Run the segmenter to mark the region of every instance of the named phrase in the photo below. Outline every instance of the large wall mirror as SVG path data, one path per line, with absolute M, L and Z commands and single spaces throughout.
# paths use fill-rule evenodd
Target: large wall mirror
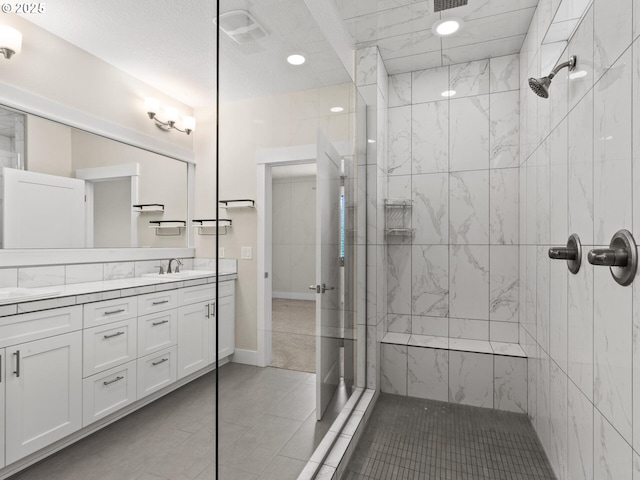
M 7 249 L 171 247 L 187 247 L 188 187 L 187 163 L 30 114 L 0 106 L 0 116 L 1 216 L 0 246 Z

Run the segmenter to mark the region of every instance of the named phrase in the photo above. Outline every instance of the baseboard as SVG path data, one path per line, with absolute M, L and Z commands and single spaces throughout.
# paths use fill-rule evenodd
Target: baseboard
M 251 350 L 245 350 L 236 348 L 233 355 L 231 360 L 233 363 L 237 363 L 255 366 L 257 365 L 257 351 Z
M 272 292 L 272 298 L 285 299 L 299 300 L 303 300 L 316 301 L 316 293 L 307 293 L 285 292 Z

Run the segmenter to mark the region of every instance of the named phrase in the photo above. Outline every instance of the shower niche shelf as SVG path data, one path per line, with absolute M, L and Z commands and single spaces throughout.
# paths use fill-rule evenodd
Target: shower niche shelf
M 232 219 L 224 219 L 196 219 L 192 220 L 193 228 L 197 228 L 197 233 L 200 235 L 214 235 L 222 229 L 224 236 L 227 232 L 227 229 L 232 226 Z
M 384 200 L 385 220 L 385 235 L 402 236 L 411 236 L 415 230 L 411 226 L 411 222 L 412 200 L 399 198 L 392 198 Z
M 140 213 L 149 212 L 164 212 L 165 207 L 164 204 L 135 204 L 137 205 L 132 205 L 134 213 L 135 212 L 142 212 Z

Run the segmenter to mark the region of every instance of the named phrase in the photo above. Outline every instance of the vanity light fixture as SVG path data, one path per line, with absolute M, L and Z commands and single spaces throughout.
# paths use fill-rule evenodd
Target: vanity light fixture
M 195 130 L 196 121 L 194 117 L 190 116 L 183 116 L 182 121 L 184 129 L 181 129 L 175 126 L 179 114 L 177 108 L 169 107 L 165 108 L 166 122 L 159 120 L 156 115 L 160 108 L 160 105 L 158 99 L 149 97 L 145 99 L 145 107 L 149 118 L 155 121 L 157 127 L 164 131 L 168 131 L 172 129 L 179 131 L 188 135 Z
M 437 21 L 432 27 L 432 31 L 434 35 L 442 37 L 451 35 L 459 31 L 464 25 L 464 21 L 459 18 L 448 18 Z
M 4 25 L 0 25 L 0 51 L 4 56 L 5 59 L 10 59 L 14 54 L 18 54 L 21 52 L 22 42 L 22 34 L 17 30 L 11 27 Z

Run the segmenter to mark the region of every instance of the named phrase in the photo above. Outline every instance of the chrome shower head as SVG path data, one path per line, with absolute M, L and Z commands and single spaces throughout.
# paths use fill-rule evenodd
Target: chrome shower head
M 543 98 L 549 98 L 549 89 L 551 81 L 561 68 L 568 67 L 570 71 L 575 68 L 577 61 L 577 57 L 574 55 L 570 57 L 569 61 L 557 65 L 548 76 L 540 78 L 529 78 L 528 82 L 531 89 L 539 96 Z
M 551 83 L 551 79 L 548 77 L 543 77 L 537 79 L 533 78 L 529 78 L 528 82 L 531 89 L 539 96 L 543 98 L 549 98 L 549 87 Z

